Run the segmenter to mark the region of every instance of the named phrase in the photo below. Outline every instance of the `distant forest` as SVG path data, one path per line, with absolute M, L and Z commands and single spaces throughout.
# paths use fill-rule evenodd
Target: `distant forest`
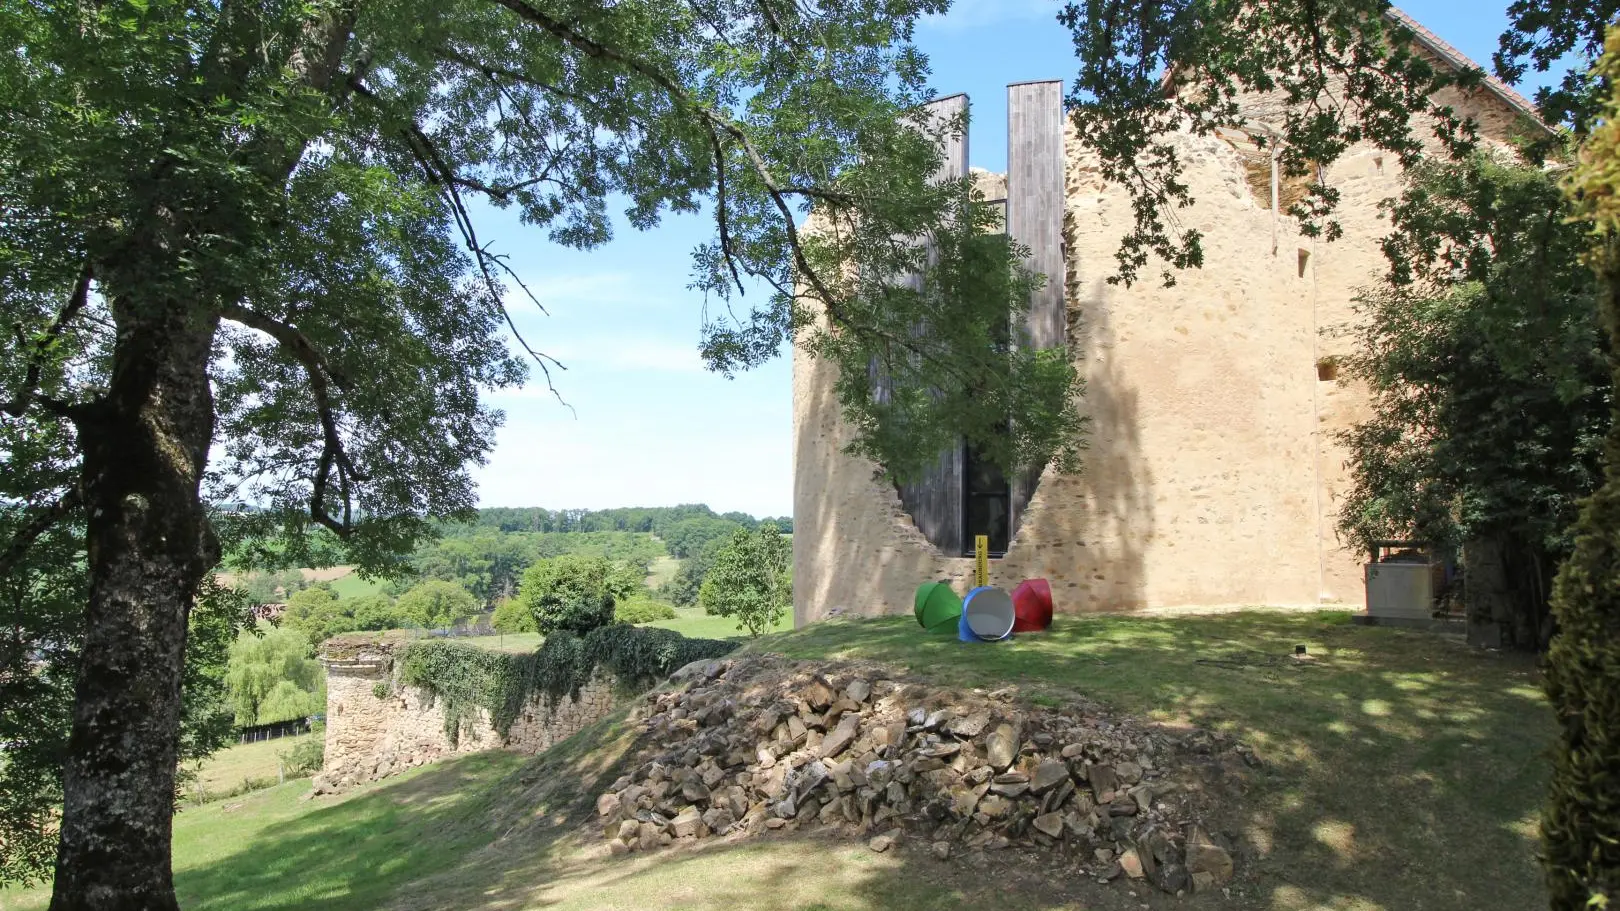
M 635 507 L 594 510 L 575 509 L 551 510 L 535 507 L 500 507 L 479 509 L 478 519 L 473 523 L 446 527 L 446 533 L 456 533 L 457 529 L 493 528 L 503 532 L 552 532 L 561 533 L 611 531 L 651 533 L 667 541 L 669 530 L 682 522 L 723 520 L 737 526 L 752 528 L 765 521 L 774 522 L 783 533 L 792 533 L 792 517 L 757 519 L 747 513 L 733 512 L 718 514 L 705 504 L 684 504 L 670 507 Z
M 517 594 L 526 572 L 539 561 L 567 555 L 605 558 L 626 583 L 627 599 L 676 606 L 693 606 L 715 554 L 740 530 L 753 530 L 770 521 L 784 534 L 792 534 L 791 517 L 757 518 L 742 512 L 717 513 L 704 504 L 595 510 L 498 507 L 479 510 L 476 520 L 439 525 L 439 536 L 418 546 L 405 573 L 390 579 L 365 580 L 355 576 L 323 582 L 295 571 L 249 573 L 236 581 L 256 604 L 286 604 L 283 622 L 304 632 L 313 644 L 340 632 L 412 625 L 437 626 L 496 609 Z

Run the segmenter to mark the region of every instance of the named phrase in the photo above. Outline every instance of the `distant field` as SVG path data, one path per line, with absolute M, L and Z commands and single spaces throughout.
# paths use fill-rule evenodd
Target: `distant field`
M 700 607 L 676 608 L 677 618 L 673 620 L 652 622 L 644 625 L 675 630 L 688 637 L 725 639 L 746 638 L 746 633 L 738 629 L 735 620 L 705 615 Z M 510 652 L 528 652 L 539 647 L 543 638 L 534 632 L 464 638 L 456 640 L 492 650 Z M 765 632 L 783 632 L 793 629 L 790 612 L 782 621 Z
M 650 566 L 645 582 L 649 589 L 656 590 L 662 585 L 674 577 L 679 567 L 679 562 L 676 558 L 669 556 L 662 556 L 655 559 Z
M 334 570 L 341 569 L 344 573 L 329 580 L 334 594 L 341 598 L 351 598 L 373 594 L 381 590 L 384 583 L 379 580 L 368 580 L 363 578 L 350 567 L 335 567 Z M 312 570 L 303 570 L 307 579 Z
M 518 653 L 527 652 L 537 649 L 543 640 L 539 633 L 508 633 L 459 639 L 453 641 L 461 641 L 490 650 Z
M 705 615 L 701 607 L 677 608 L 677 619 L 653 622 L 645 625 L 676 630 L 688 637 L 725 639 L 732 638 L 746 638 L 746 632 L 739 629 L 735 619 Z M 792 630 L 792 612 L 788 612 L 781 621 L 763 632 L 779 632 Z
M 273 786 L 278 782 L 279 754 L 319 734 L 308 734 L 228 747 L 210 757 L 202 764 L 197 780 L 187 785 L 184 795 L 187 800 L 207 800 L 208 796 L 255 789 L 243 787 L 245 782 L 252 782 L 259 786 Z

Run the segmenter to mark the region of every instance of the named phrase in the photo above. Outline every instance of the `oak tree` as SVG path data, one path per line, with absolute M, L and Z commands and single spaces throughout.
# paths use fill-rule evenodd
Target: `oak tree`
M 872 411 L 869 390 L 844 390 L 867 453 L 898 470 L 931 456 L 938 434 L 893 433 L 896 419 L 983 437 L 1000 425 L 1074 427 L 1073 369 L 1011 355 L 930 312 L 956 315 L 963 303 L 949 263 L 929 264 L 909 237 L 971 235 L 988 218 L 963 181 L 935 183 L 937 136 L 925 129 L 926 62 L 909 41 L 918 15 L 944 11 L 946 0 L 849 0 L 830 5 L 771 0 L 435 0 L 431 2 L 114 0 L 93 4 L 7 3 L 0 11 L 0 89 L 9 109 L 0 130 L 0 415 L 19 448 L 0 461 L 0 478 L 18 510 L 0 547 L 0 579 L 61 528 L 76 529 L 85 555 L 83 620 L 54 879 L 53 909 L 174 908 L 169 847 L 188 621 L 203 583 L 227 549 L 241 570 L 304 564 L 330 539 L 365 570 L 396 567 L 435 519 L 465 515 L 475 501 L 468 468 L 488 455 L 500 417 L 481 394 L 561 367 L 517 334 L 508 308 L 529 303 L 507 260 L 480 235 L 475 200 L 515 210 L 537 239 L 587 249 L 610 239 L 610 205 L 643 230 L 669 212 L 707 211 L 715 238 L 696 252 L 696 284 L 739 316 L 708 323 L 705 354 L 727 373 L 759 362 L 793 335 L 855 373 L 878 359 L 950 402 L 966 387 L 1013 413 L 957 416 L 925 404 L 904 415 Z M 1039 465 L 1066 443 L 1051 435 L 1018 437 L 997 455 Z M 1005 324 L 1022 301 L 1004 295 L 965 303 L 994 313 L 970 325 Z M 1016 250 L 1001 246 L 977 265 L 1016 274 Z M 226 500 L 264 507 L 232 514 L 208 506 Z M 825 230 L 799 230 L 812 203 Z M 768 289 L 748 307 L 739 298 L 748 286 Z M 919 319 L 942 330 L 916 339 Z

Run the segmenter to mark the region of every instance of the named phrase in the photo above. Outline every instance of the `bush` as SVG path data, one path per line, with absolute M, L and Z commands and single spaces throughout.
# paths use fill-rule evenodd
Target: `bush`
M 605 558 L 574 555 L 564 555 L 537 562 L 525 572 L 518 598 L 534 617 L 536 630 L 547 637 L 562 630 L 582 635 L 614 621 L 615 598 L 609 583 L 617 576 L 614 564 Z
M 537 632 L 534 616 L 520 600 L 513 598 L 505 598 L 497 603 L 493 616 L 492 625 L 499 633 L 514 633 Z
M 312 733 L 289 748 L 278 753 L 285 774 L 291 778 L 318 772 L 324 765 L 324 725 L 317 724 L 312 726 Z
M 614 614 L 615 622 L 625 624 L 641 624 L 661 620 L 674 620 L 677 615 L 672 605 L 646 598 L 637 598 L 617 604 Z
M 399 598 L 395 605 L 395 609 L 399 616 L 425 628 L 448 628 L 478 612 L 478 604 L 475 598 L 457 583 L 440 580 L 430 580 L 418 584 Z

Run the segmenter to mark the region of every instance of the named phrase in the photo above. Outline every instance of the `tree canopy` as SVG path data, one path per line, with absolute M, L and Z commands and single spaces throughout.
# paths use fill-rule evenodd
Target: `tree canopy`
M 755 637 L 781 619 L 792 603 L 791 567 L 792 561 L 791 543 L 771 523 L 764 523 L 754 531 L 738 529 L 728 542 L 715 552 L 701 587 L 699 599 L 707 614 L 736 618 L 739 627 Z
M 670 212 L 706 212 L 715 234 L 695 255 L 695 286 L 730 304 L 752 283 L 770 291 L 706 328 L 704 352 L 714 368 L 731 373 L 773 355 L 794 334 L 857 373 L 879 357 L 920 386 L 979 389 L 1014 410 L 999 419 L 1030 427 L 1073 412 L 1072 374 L 988 347 L 983 332 L 953 330 L 964 305 L 998 312 L 968 325 L 1003 322 L 1020 301 L 995 295 L 963 302 L 954 262 L 928 263 L 906 238 L 977 231 L 966 182 L 935 184 L 936 138 L 922 129 L 927 65 L 910 40 L 918 16 L 945 10 L 946 0 L 857 0 L 824 6 L 768 0 L 470 0 L 237 4 L 123 0 L 99 5 L 11 4 L 0 10 L 0 33 L 14 49 L 0 64 L 8 116 L 0 129 L 0 323 L 16 329 L 0 340 L 0 415 L 27 446 L 0 464 L 0 482 L 21 507 L 13 538 L 0 547 L 0 578 L 59 523 L 82 522 L 88 610 L 55 877 L 57 907 L 88 907 L 97 894 L 145 908 L 174 908 L 168 869 L 169 818 L 188 610 L 223 552 L 241 569 L 318 564 L 331 540 L 367 571 L 396 568 L 435 520 L 466 516 L 474 502 L 470 468 L 488 455 L 501 417 L 481 395 L 561 367 L 517 332 L 508 307 L 532 302 L 504 255 L 481 239 L 472 200 L 512 209 L 540 238 L 582 249 L 610 239 L 610 205 L 643 230 Z M 872 410 L 869 390 L 848 389 L 863 449 L 896 473 L 931 457 L 943 432 L 989 433 L 983 413 Z M 1005 443 L 996 455 L 1040 465 L 1067 444 L 1050 435 Z M 977 264 L 1015 274 L 1015 250 L 990 251 Z M 264 508 L 226 513 L 206 504 L 245 501 Z M 826 231 L 798 230 L 812 204 Z M 893 278 L 921 274 L 921 286 L 895 291 Z M 939 330 L 916 343 L 917 316 Z

